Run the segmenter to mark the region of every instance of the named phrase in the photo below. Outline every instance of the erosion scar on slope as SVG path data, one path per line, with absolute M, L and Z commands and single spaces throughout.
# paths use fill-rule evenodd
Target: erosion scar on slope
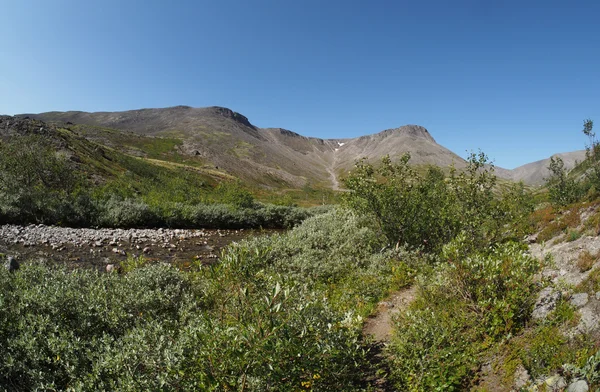
M 336 174 L 335 173 L 335 165 L 336 167 L 338 156 L 337 158 L 336 150 L 334 150 L 333 153 L 333 159 L 331 164 L 327 169 L 327 170 L 330 175 L 332 185 L 332 189 L 335 191 L 339 191 L 340 189 L 339 185 L 339 181 Z

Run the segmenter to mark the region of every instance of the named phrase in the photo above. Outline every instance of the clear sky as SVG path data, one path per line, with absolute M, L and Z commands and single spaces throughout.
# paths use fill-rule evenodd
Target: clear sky
M 483 149 L 500 167 L 512 168 L 560 152 L 584 148 L 585 138 L 581 132 L 583 119 L 594 118 L 600 135 L 600 1 L 469 1 L 237 0 L 186 1 L 0 0 L 0 113 L 11 114 L 57 110 L 113 111 L 179 105 L 228 107 L 247 116 L 253 124 L 262 127 L 282 127 L 305 135 L 327 138 L 353 137 L 407 124 L 424 125 L 438 142 L 464 157 L 467 150 Z

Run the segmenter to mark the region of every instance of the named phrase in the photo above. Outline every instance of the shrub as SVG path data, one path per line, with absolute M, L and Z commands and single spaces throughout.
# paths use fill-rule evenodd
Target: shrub
M 430 250 L 439 248 L 443 243 L 449 240 L 456 231 L 458 223 L 455 212 L 451 211 L 455 206 L 442 174 L 438 169 L 431 168 L 423 179 L 408 164 L 411 155 L 405 154 L 396 165 L 392 163 L 389 157 L 384 157 L 379 168 L 375 169 L 364 160 L 357 162 L 355 170 L 344 182 L 349 191 L 344 200 L 345 204 L 357 212 L 373 217 L 382 232 L 387 238 L 389 244 L 406 244 L 413 248 L 425 247 Z
M 560 157 L 551 157 L 549 166 L 548 167 L 551 173 L 550 177 L 546 179 L 546 186 L 548 189 L 550 201 L 554 204 L 560 206 L 565 206 L 579 200 L 582 196 L 582 187 L 572 178 L 568 177 L 563 161 Z
M 98 220 L 99 225 L 105 227 L 117 227 L 121 228 L 132 227 L 153 227 L 157 226 L 158 218 L 154 212 L 144 202 L 131 199 L 123 199 L 113 196 L 101 204 Z
M 515 333 L 524 327 L 532 308 L 535 288 L 531 277 L 540 270 L 537 261 L 526 255 L 520 245 L 508 243 L 483 254 L 476 254 L 466 258 L 453 259 L 437 266 L 431 276 L 419 278 L 419 296 L 405 315 L 401 315 L 396 326 L 396 332 L 390 351 L 394 359 L 393 376 L 400 390 L 426 391 L 431 390 L 464 390 L 478 364 L 478 356 L 485 347 Z M 459 241 L 446 247 L 444 254 L 462 255 L 462 251 L 453 251 L 449 248 L 460 246 Z
M 355 211 L 372 217 L 391 244 L 407 245 L 413 249 L 423 248 L 427 251 L 438 252 L 444 244 L 450 241 L 461 232 L 466 233 L 474 248 L 483 247 L 506 236 L 514 236 L 513 231 L 507 229 L 506 225 L 520 220 L 532 209 L 522 185 L 510 186 L 499 198 L 494 195 L 496 183 L 493 167 L 487 163 L 487 157 L 482 153 L 470 155 L 466 169 L 459 172 L 452 167 L 449 178 L 445 178 L 443 172 L 437 168 L 430 168 L 425 175 L 420 175 L 408 165 L 410 155 L 406 153 L 397 164 L 393 164 L 388 156 L 384 158 L 380 167 L 376 169 L 364 161 L 357 162 L 355 171 L 346 179 L 346 186 L 350 191 L 345 198 L 345 204 Z

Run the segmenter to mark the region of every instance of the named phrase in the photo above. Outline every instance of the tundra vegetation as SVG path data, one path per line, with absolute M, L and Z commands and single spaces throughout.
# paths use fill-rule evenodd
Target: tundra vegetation
M 557 162 L 545 196 L 551 204 L 540 208 L 522 184 L 500 186 L 484 153 L 470 155 L 467 169 L 445 172 L 433 167 L 421 174 L 411 168 L 408 154 L 394 164 L 387 156 L 377 167 L 360 160 L 345 180 L 346 191 L 339 206 L 313 211 L 295 207 L 262 205 L 238 183 L 231 183 L 208 189 L 196 177 L 156 167 L 123 155 L 114 155 L 128 170 L 97 188 L 85 187 L 76 173 L 63 170 L 66 161 L 47 146 L 29 154 L 25 145 L 45 146 L 41 138 L 0 145 L 0 216 L 3 222 L 34 222 L 108 226 L 176 226 L 223 225 L 231 227 L 269 225 L 294 227 L 287 232 L 230 244 L 216 264 L 196 264 L 185 273 L 173 266 L 137 258 L 123 263 L 120 274 L 81 269 L 70 270 L 47 262 L 26 262 L 16 272 L 0 269 L 0 386 L 11 391 L 48 390 L 96 391 L 105 390 L 291 391 L 378 390 L 374 380 L 384 380 L 396 391 L 447 391 L 476 389 L 482 365 L 492 357 L 504 358 L 502 373 L 512 377 L 518 364 L 535 377 L 550 374 L 567 362 L 566 370 L 596 386 L 599 380 L 597 347 L 586 340 L 574 345 L 555 332 L 573 321 L 575 311 L 563 300 L 546 321 L 533 321 L 530 316 L 543 281 L 534 279 L 544 263 L 527 255 L 524 235 L 551 227 L 567 204 L 597 197 L 593 173 L 596 144 L 589 150 L 585 180 L 572 179 Z M 416 298 L 394 322 L 394 334 L 383 355 L 375 358 L 373 342 L 361 334 L 363 321 L 389 293 L 416 284 Z M 591 274 L 581 290 L 598 290 L 597 274 Z M 582 256 L 580 269 L 590 269 L 592 255 Z M 589 186 L 572 197 L 569 186 Z

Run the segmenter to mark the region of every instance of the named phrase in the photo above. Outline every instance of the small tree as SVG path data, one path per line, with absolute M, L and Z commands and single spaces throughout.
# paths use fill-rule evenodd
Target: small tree
M 409 166 L 410 154 L 406 153 L 394 164 L 388 156 L 383 157 L 381 166 L 375 168 L 363 159 L 357 162 L 354 172 L 345 180 L 345 185 L 350 191 L 344 198 L 346 205 L 360 213 L 372 216 L 391 245 L 400 244 L 415 248 L 422 247 L 429 251 L 438 249 L 455 234 L 457 222 L 455 220 L 456 214 L 452 213 L 455 204 L 449 191 L 442 172 L 436 168 L 429 168 L 425 176 L 421 176 Z
M 593 132 L 593 121 L 590 119 L 585 119 L 582 132 L 588 137 L 588 143 L 586 146 L 586 158 L 589 164 L 590 168 L 586 171 L 586 175 L 591 184 L 596 190 L 600 189 L 600 142 L 596 138 L 595 132 Z
M 552 203 L 559 206 L 564 206 L 577 201 L 581 196 L 581 188 L 575 180 L 567 175 L 563 160 L 559 157 L 551 157 L 548 168 L 552 174 L 546 180 L 546 185 L 549 192 L 549 198 Z

